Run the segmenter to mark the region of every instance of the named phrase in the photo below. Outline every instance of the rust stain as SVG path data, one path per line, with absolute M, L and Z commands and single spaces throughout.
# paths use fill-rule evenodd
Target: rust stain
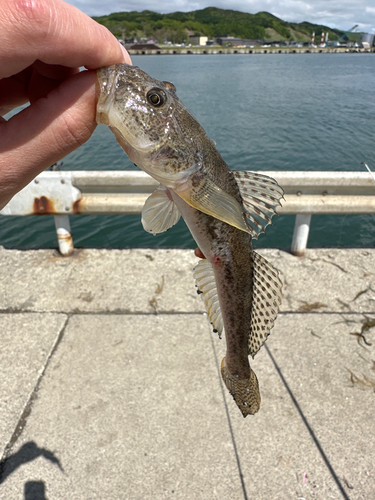
M 67 233 L 69 234 L 58 234 L 58 240 L 65 241 L 63 242 L 71 243 L 73 242 L 71 234 Z
M 36 214 L 54 214 L 56 211 L 53 203 L 49 198 L 45 196 L 41 196 L 40 198 L 34 198 L 33 211 Z
M 81 212 L 81 203 L 82 199 L 81 198 L 79 199 L 73 203 L 73 212 L 76 214 L 80 214 Z

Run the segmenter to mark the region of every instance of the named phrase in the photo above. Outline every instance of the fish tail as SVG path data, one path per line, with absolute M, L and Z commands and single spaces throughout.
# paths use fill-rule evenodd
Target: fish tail
M 223 380 L 229 391 L 233 397 L 243 416 L 252 415 L 259 411 L 261 399 L 259 389 L 258 381 L 254 371 L 250 369 L 250 375 L 249 379 L 240 379 L 230 373 L 226 365 L 225 357 L 224 357 L 221 364 L 221 372 Z

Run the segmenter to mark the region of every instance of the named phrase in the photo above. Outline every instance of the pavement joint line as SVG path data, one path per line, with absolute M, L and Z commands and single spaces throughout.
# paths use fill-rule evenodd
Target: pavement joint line
M 109 311 L 107 310 L 89 311 L 77 310 L 72 311 L 50 310 L 34 310 L 26 309 L 10 308 L 8 309 L 0 309 L 0 314 L 60 314 L 73 316 L 74 315 L 109 315 L 140 316 L 153 316 L 188 315 L 206 315 L 205 311 L 166 311 L 154 312 L 118 310 Z M 361 316 L 368 315 L 375 315 L 375 310 L 365 311 L 307 311 L 289 310 L 287 311 L 279 311 L 277 316 L 296 315 L 342 315 L 340 316 L 355 315 Z
M 350 500 L 341 483 L 339 478 L 335 472 L 318 439 L 314 431 L 310 425 L 300 406 L 284 376 L 281 369 L 277 363 L 269 347 L 265 343 L 264 345 L 266 350 L 281 380 L 292 401 L 300 416 L 302 420 L 321 456 L 324 462 L 337 486 L 344 500 Z
M 5 447 L 2 455 L 0 459 L 0 485 L 2 481 L 3 471 L 4 466 L 11 451 L 21 435 L 26 426 L 27 420 L 31 413 L 34 401 L 37 399 L 40 385 L 51 360 L 59 345 L 63 337 L 71 316 L 72 315 L 66 314 L 66 319 L 58 334 L 54 343 L 53 344 L 49 354 L 46 359 L 43 367 L 40 372 L 35 385 L 26 403 L 15 428 L 8 442 Z
M 215 347 L 214 339 L 210 328 L 208 327 L 209 334 L 213 352 L 220 386 L 224 404 L 225 411 L 232 442 L 238 470 L 240 480 L 244 498 L 244 500 L 248 500 L 248 496 L 240 459 L 238 451 L 235 437 L 232 423 L 225 394 L 226 394 L 222 380 L 220 366 L 219 361 Z
M 76 315 L 93 315 L 91 316 L 104 315 L 102 316 L 110 315 L 117 316 L 115 315 L 134 316 L 157 316 L 186 315 L 203 315 L 207 314 L 203 311 L 181 311 L 177 312 L 173 311 L 153 312 L 136 311 L 132 312 L 128 311 L 117 311 L 119 310 L 109 311 L 105 310 L 101 311 L 67 311 L 45 310 L 32 310 L 12 309 L 11 311 L 7 310 L 0 310 L 0 314 L 35 314 L 56 314 L 73 316 Z

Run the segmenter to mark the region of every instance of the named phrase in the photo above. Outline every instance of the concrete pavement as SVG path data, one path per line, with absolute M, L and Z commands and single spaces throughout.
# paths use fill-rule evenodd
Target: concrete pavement
M 0 380 L 0 446 L 3 459 L 0 480 L 0 498 L 9 500 L 174 499 L 336 499 L 367 500 L 375 498 L 375 249 L 309 250 L 301 260 L 277 249 L 259 251 L 282 272 L 285 284 L 282 308 L 269 339 L 252 363 L 260 384 L 262 403 L 259 413 L 244 420 L 220 379 L 218 366 L 225 352 L 225 342 L 213 334 L 194 286 L 192 268 L 197 261 L 191 250 L 80 250 L 71 258 L 61 258 L 56 251 L 13 251 L 0 248 L 0 358 L 2 376 Z

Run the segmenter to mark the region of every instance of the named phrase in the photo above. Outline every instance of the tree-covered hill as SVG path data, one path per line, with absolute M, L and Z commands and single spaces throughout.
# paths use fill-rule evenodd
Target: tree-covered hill
M 190 12 L 178 12 L 163 14 L 147 10 L 140 12 L 135 11 L 114 13 L 104 16 L 93 18 L 98 22 L 109 28 L 114 35 L 120 38 L 150 38 L 157 39 L 160 44 L 167 40 L 176 43 L 187 42 L 189 34 L 197 33 L 208 36 L 210 40 L 221 35 L 233 36 L 238 38 L 253 39 L 269 39 L 307 41 L 311 39 L 311 35 L 314 30 L 317 38 L 323 33 L 328 32 L 331 41 L 337 40 L 346 33 L 326 26 L 312 24 L 307 22 L 297 23 L 290 23 L 282 20 L 267 12 L 260 12 L 256 14 L 252 14 L 231 10 L 226 10 L 213 7 L 209 7 L 204 9 Z

